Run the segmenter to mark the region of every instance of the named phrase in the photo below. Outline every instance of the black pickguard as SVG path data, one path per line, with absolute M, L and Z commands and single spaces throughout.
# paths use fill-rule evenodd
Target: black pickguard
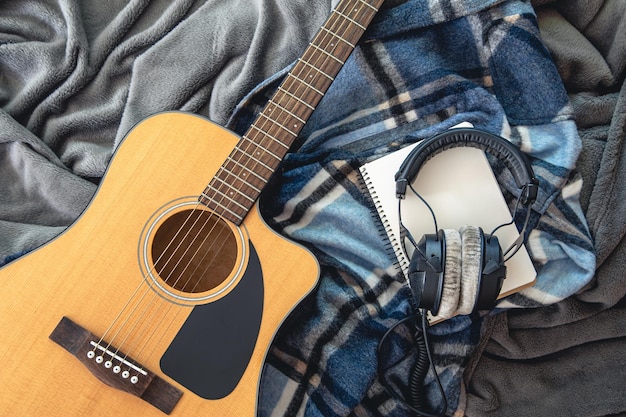
M 247 268 L 238 285 L 229 294 L 214 302 L 194 307 L 192 312 L 162 357 L 160 364 L 163 372 L 191 391 L 206 399 L 220 399 L 230 394 L 239 382 L 250 360 L 259 334 L 264 302 L 264 290 L 262 269 L 259 258 L 254 246 L 250 243 L 250 254 Z

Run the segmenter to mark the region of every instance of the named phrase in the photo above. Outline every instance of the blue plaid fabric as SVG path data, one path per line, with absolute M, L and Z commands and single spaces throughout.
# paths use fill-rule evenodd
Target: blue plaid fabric
M 525 1 L 431 0 L 410 0 L 389 5 L 379 14 L 311 118 L 293 149 L 261 199 L 261 208 L 267 222 L 279 232 L 313 250 L 321 266 L 319 289 L 299 306 L 281 328 L 268 356 L 262 384 L 259 408 L 260 416 L 405 416 L 411 413 L 384 391 L 378 375 L 376 350 L 379 339 L 393 324 L 411 314 L 410 293 L 358 173 L 358 166 L 467 120 L 476 127 L 506 137 L 528 155 L 541 185 L 533 210 L 527 247 L 538 273 L 536 286 L 501 300 L 498 309 L 529 308 L 551 304 L 570 296 L 591 280 L 595 266 L 594 249 L 578 199 L 582 181 L 575 168 L 581 145 L 565 91 L 549 55 L 540 38 L 532 6 Z M 462 409 L 462 376 L 467 359 L 481 339 L 481 316 L 459 316 L 430 328 L 435 363 L 447 395 L 449 413 Z M 382 361 L 392 383 L 404 391 L 415 356 L 411 327 L 400 327 Z M 241 103 L 230 122 L 231 129 L 243 134 L 282 78 L 284 71 L 260 86 Z M 518 188 L 509 173 L 498 161 L 490 161 L 512 210 Z M 424 388 L 432 410 L 441 410 L 441 399 L 430 371 Z

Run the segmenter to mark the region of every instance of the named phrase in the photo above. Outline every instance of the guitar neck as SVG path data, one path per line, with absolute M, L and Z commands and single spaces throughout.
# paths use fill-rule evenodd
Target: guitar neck
M 272 97 L 201 195 L 199 201 L 235 224 L 241 223 L 322 98 L 380 7 L 384 0 L 341 0 Z

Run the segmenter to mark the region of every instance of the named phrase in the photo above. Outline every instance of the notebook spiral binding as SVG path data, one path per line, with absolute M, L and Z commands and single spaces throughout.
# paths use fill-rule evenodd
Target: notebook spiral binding
M 371 210 L 372 215 L 379 223 L 379 236 L 386 242 L 385 249 L 394 260 L 394 264 L 403 274 L 405 278 L 408 276 L 409 261 L 403 249 L 401 238 L 398 238 L 392 227 L 378 196 L 378 195 L 370 179 L 368 171 L 365 167 L 360 167 L 360 174 L 366 189 L 372 201 L 372 205 L 375 210 Z

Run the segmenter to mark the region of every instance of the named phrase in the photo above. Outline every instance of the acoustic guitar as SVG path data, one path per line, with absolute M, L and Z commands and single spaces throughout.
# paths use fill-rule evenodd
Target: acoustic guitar
M 75 223 L 56 239 L 0 269 L 0 414 L 4 416 L 91 417 L 98 416 L 255 416 L 263 361 L 280 323 L 317 284 L 319 268 L 311 253 L 273 232 L 260 217 L 256 200 L 384 0 L 341 0 L 251 127 L 242 138 L 196 115 L 177 112 L 157 114 L 138 124 L 121 143 L 91 204 Z

